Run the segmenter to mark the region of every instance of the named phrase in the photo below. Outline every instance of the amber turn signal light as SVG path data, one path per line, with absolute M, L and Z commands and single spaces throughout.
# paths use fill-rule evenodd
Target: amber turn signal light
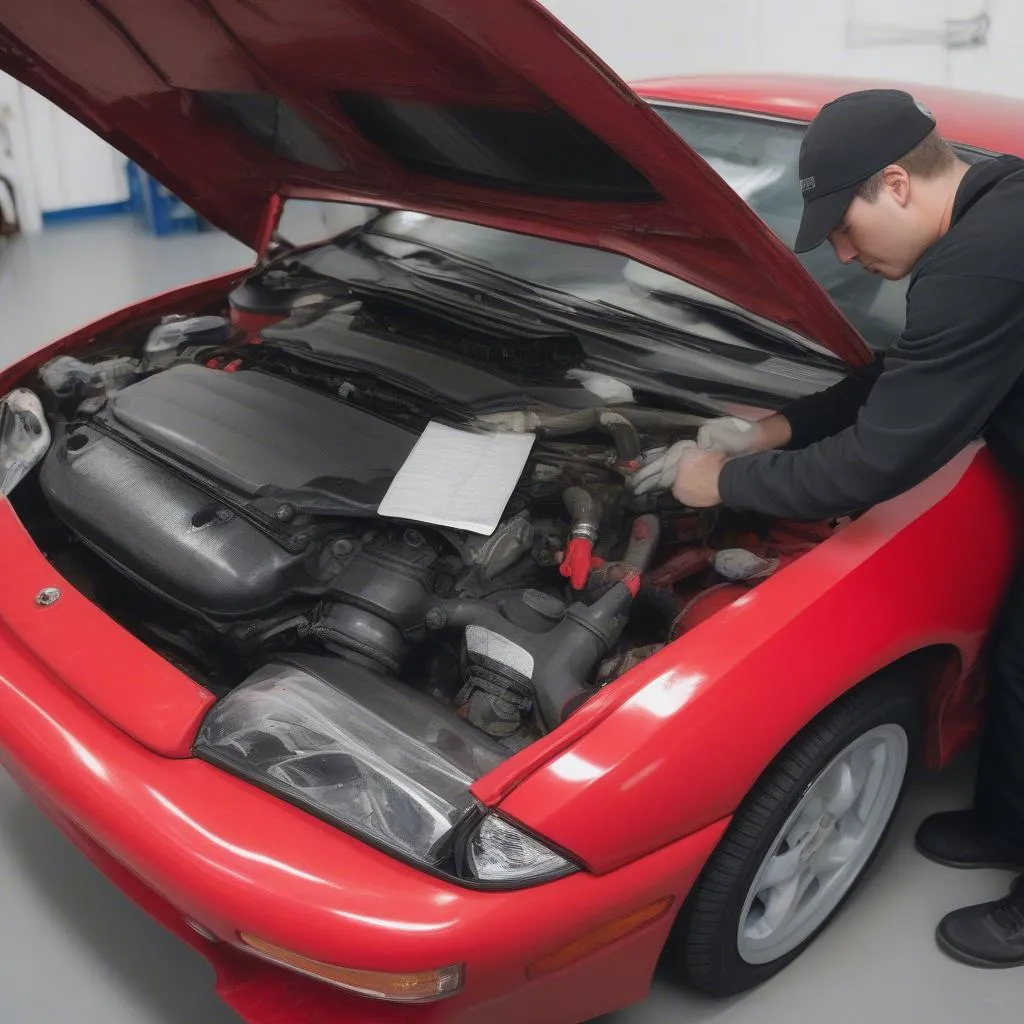
M 527 976 L 532 979 L 553 973 L 605 948 L 664 916 L 675 901 L 673 896 L 667 896 L 614 919 L 605 922 L 574 940 L 527 966 Z
M 463 980 L 462 964 L 428 971 L 396 973 L 349 968 L 318 961 L 273 944 L 248 933 L 240 933 L 239 937 L 247 949 L 262 957 L 279 965 L 364 996 L 401 1003 L 421 1003 L 433 1001 L 453 994 L 461 988 Z

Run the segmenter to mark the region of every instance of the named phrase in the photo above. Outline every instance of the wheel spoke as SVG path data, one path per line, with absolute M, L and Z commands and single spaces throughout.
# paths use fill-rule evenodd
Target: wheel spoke
M 806 893 L 816 884 L 817 878 L 816 873 L 808 866 L 801 877 L 797 892 L 796 903 L 794 909 L 798 909 Z
M 761 926 L 770 933 L 775 932 L 784 925 L 791 915 L 797 904 L 801 887 L 802 875 L 798 874 L 792 877 L 782 884 L 773 888 L 768 892 Z
M 856 812 L 861 822 L 865 822 L 871 809 L 876 802 L 882 783 L 886 767 L 886 750 L 884 745 L 880 745 L 874 750 L 867 777 Z
M 821 796 L 816 793 L 811 795 L 798 817 L 790 827 L 786 836 L 786 840 L 791 848 L 804 844 L 817 827 L 819 821 L 824 809 L 824 804 Z
M 822 848 L 814 862 L 815 871 L 818 875 L 830 873 L 843 867 L 853 858 L 859 848 L 859 842 L 857 838 L 852 836 L 845 836 L 839 838 Z
M 760 891 L 772 888 L 790 880 L 798 874 L 801 866 L 800 857 L 805 843 L 802 843 L 794 848 L 773 857 L 758 887 Z
M 843 817 L 856 802 L 858 794 L 858 788 L 852 765 L 849 760 L 844 760 L 835 769 L 830 780 L 831 786 L 831 792 L 825 803 L 826 810 L 836 819 Z

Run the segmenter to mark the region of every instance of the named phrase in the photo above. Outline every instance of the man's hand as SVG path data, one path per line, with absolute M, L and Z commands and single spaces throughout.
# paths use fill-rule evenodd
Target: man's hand
M 692 508 L 708 508 L 722 504 L 718 488 L 718 481 L 722 467 L 729 457 L 728 453 L 721 451 L 713 451 L 690 448 L 681 453 L 676 465 L 676 475 L 672 490 L 673 496 L 682 504 Z
M 667 449 L 657 449 L 646 452 L 644 464 L 626 480 L 626 487 L 635 494 L 640 495 L 659 490 L 669 490 L 676 479 L 676 466 L 683 452 L 695 449 L 695 441 L 679 441 Z
M 757 422 L 736 417 L 723 417 L 707 421 L 700 429 L 697 436 L 697 448 L 727 452 L 731 455 L 744 455 L 786 447 L 792 439 L 791 426 L 783 414 L 774 414 Z
M 757 423 L 736 417 L 729 416 L 707 421 L 699 430 L 697 436 L 697 447 L 701 449 L 720 451 L 735 455 L 751 453 L 760 450 L 760 429 Z

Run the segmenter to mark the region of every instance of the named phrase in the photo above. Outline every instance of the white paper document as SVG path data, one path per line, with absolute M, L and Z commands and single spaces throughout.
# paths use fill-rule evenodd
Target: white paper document
M 495 530 L 525 466 L 535 439 L 535 434 L 495 433 L 472 433 L 431 421 L 423 432 L 392 482 L 377 511 L 381 516 L 427 523 L 489 535 Z

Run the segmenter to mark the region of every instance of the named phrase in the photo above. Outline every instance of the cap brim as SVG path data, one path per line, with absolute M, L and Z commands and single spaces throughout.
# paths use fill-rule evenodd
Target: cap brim
M 795 252 L 802 253 L 813 249 L 820 245 L 839 224 L 854 197 L 858 186 L 854 186 L 827 194 L 813 200 L 805 205 L 796 240 L 793 247 Z

